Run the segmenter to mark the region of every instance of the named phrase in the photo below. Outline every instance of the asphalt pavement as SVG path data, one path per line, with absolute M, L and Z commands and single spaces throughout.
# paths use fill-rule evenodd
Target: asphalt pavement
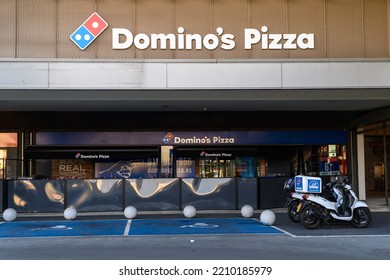
M 299 224 L 295 224 L 290 222 L 285 212 L 276 212 L 276 218 L 273 228 L 278 231 L 265 234 L 261 232 L 243 233 L 208 233 L 196 234 L 189 232 L 185 234 L 165 233 L 156 234 L 102 235 L 62 236 L 10 237 L 0 238 L 0 259 L 7 260 L 113 260 L 170 260 L 174 259 L 189 260 L 203 259 L 218 260 L 254 260 L 258 259 L 269 260 L 366 260 L 390 260 L 390 212 L 373 212 L 372 223 L 366 228 L 361 229 L 352 227 L 350 223 L 333 223 L 310 231 Z M 210 214 L 200 214 L 190 220 L 192 224 L 206 224 L 204 220 L 210 218 Z M 238 213 L 232 214 L 212 215 L 214 219 L 239 219 Z M 178 215 L 168 215 L 164 217 L 160 215 L 160 220 L 184 220 Z M 141 221 L 156 218 L 148 215 L 135 218 Z M 123 218 L 114 216 L 107 220 L 113 220 L 119 223 Z M 78 222 L 84 220 L 89 221 L 89 217 L 85 217 Z M 219 223 L 213 220 L 214 224 Z
M 354 260 L 390 260 L 390 208 L 382 198 L 374 198 L 367 201 L 372 213 L 372 222 L 367 228 L 355 228 L 348 222 L 334 222 L 310 231 L 298 223 L 292 223 L 287 216 L 286 209 L 272 209 L 277 217 L 272 227 L 262 225 L 259 220 L 260 209 L 256 211 L 252 218 L 243 218 L 239 211 L 229 211 L 216 213 L 212 211 L 199 211 L 193 219 L 184 218 L 181 212 L 169 213 L 140 212 L 134 220 L 125 220 L 122 213 L 82 213 L 73 221 L 66 221 L 62 215 L 39 215 L 31 214 L 21 215 L 13 222 L 0 222 L 0 260 L 179 260 Z M 178 231 L 179 228 L 186 231 Z

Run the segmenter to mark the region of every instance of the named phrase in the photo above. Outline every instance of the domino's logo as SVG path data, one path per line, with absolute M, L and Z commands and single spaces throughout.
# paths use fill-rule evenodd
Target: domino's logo
M 101 17 L 95 12 L 79 27 L 76 30 L 70 37 L 70 38 L 81 50 L 85 50 L 104 30 L 108 27 L 108 23 Z
M 308 188 L 309 192 L 318 192 L 320 191 L 320 187 L 321 181 L 319 180 L 308 180 Z
M 174 135 L 170 132 L 168 133 L 164 136 L 162 140 L 164 144 L 168 144 L 169 143 L 172 138 L 173 140 Z

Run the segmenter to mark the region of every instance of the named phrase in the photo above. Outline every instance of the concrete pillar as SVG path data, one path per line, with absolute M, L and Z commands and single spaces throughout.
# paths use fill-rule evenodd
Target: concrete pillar
M 366 200 L 366 196 L 365 171 L 365 161 L 364 140 L 364 135 L 362 132 L 361 134 L 357 134 L 357 161 L 358 181 L 358 195 L 360 200 Z

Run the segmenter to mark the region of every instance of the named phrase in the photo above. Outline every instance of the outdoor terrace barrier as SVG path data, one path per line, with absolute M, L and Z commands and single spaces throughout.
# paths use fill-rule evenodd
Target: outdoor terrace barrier
M 29 179 L 7 180 L 0 182 L 0 207 L 1 211 L 7 208 L 14 208 L 17 212 L 26 213 L 59 213 L 71 205 L 81 212 L 123 211 L 129 205 L 135 206 L 139 211 L 153 211 L 182 210 L 185 206 L 190 204 L 201 210 L 238 210 L 247 203 L 257 209 L 265 209 L 283 207 L 285 199 L 288 195 L 282 188 L 287 177 L 263 177 L 261 178 L 167 178 L 145 179 L 77 179 L 60 180 L 42 179 Z

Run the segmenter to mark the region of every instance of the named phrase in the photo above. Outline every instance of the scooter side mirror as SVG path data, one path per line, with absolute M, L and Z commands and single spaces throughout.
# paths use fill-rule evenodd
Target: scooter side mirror
M 342 184 L 344 181 L 344 176 L 340 175 L 336 175 L 335 178 L 335 182 Z

